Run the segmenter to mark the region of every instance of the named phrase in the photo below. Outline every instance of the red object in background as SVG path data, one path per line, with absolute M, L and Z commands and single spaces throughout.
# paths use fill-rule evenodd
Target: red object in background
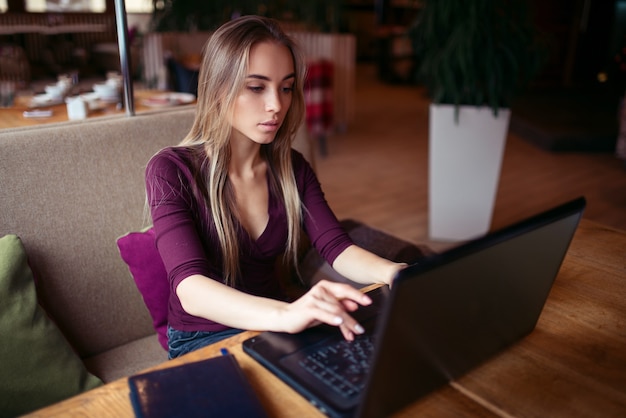
M 333 63 L 327 60 L 318 60 L 309 62 L 307 76 L 305 81 L 304 90 L 306 109 L 306 121 L 309 134 L 313 136 L 319 140 L 322 154 L 325 154 L 325 141 L 326 137 L 331 131 L 333 127 Z

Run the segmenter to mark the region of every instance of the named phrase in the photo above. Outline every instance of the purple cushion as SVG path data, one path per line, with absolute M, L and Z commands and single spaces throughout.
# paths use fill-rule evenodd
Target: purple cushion
M 117 244 L 122 258 L 126 263 L 143 298 L 145 304 L 152 318 L 154 327 L 157 332 L 159 341 L 165 350 L 168 350 L 167 339 L 167 322 L 169 291 L 169 285 L 165 268 L 155 244 L 155 235 L 153 229 L 151 228 L 141 231 L 129 233 L 117 239 Z

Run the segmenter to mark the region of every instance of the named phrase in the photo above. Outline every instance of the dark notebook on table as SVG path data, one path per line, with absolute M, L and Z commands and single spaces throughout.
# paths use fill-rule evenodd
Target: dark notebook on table
M 129 377 L 130 397 L 135 415 L 140 418 L 161 418 L 227 417 L 258 418 L 267 417 L 256 394 L 247 380 L 243 372 L 232 353 L 226 355 L 164 369 L 139 374 Z
M 349 343 L 343 340 L 337 327 L 319 326 L 294 335 L 271 332 L 265 332 L 244 342 L 242 349 L 308 399 L 329 416 L 381 417 L 387 416 L 433 390 L 462 375 L 525 336 L 534 329 L 585 207 L 585 198 L 579 198 L 508 227 L 424 260 L 399 272 L 391 289 L 383 287 L 370 292 L 374 303 L 368 307 L 359 309 L 354 315 L 366 329 L 366 334 Z

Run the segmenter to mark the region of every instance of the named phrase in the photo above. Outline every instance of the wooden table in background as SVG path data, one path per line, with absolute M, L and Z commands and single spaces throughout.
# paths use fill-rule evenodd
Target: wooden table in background
M 456 381 L 424 397 L 396 415 L 402 417 L 454 417 L 461 416 L 484 417 L 626 417 L 626 233 L 588 221 L 582 220 L 534 333 L 512 347 Z M 155 368 L 164 368 L 220 355 L 220 349 L 225 346 L 235 355 L 271 417 L 309 417 L 322 416 L 311 404 L 242 351 L 241 342 L 256 333 L 246 332 L 222 342 L 164 363 Z M 129 397 L 127 379 L 123 378 L 33 413 L 32 417 L 134 416 Z
M 33 126 L 38 126 L 52 123 L 68 121 L 67 108 L 65 103 L 48 106 L 33 107 L 29 107 L 31 96 L 17 96 L 14 106 L 7 108 L 0 108 L 0 129 Z M 154 107 L 149 107 L 142 103 L 143 100 L 153 96 L 168 93 L 168 92 L 156 90 L 134 90 L 134 99 L 135 113 L 157 109 Z M 106 103 L 102 109 L 94 110 L 89 113 L 88 118 L 118 114 L 121 115 L 125 113 L 125 109 L 117 109 L 117 103 Z M 49 117 L 33 118 L 27 118 L 23 116 L 24 111 L 37 110 L 48 110 L 52 110 L 53 114 Z

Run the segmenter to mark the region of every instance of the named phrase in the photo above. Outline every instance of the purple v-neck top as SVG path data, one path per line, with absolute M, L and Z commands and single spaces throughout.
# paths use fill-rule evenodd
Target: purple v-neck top
M 146 171 L 146 190 L 154 227 L 157 248 L 165 265 L 170 285 L 168 320 L 170 326 L 181 331 L 217 331 L 229 328 L 221 324 L 191 315 L 184 311 L 175 291 L 180 282 L 191 275 L 198 274 L 223 282 L 221 250 L 209 209 L 202 199 L 197 198 L 191 185 L 196 183 L 193 167 L 198 167 L 205 156 L 204 151 L 197 147 L 193 148 L 170 147 L 162 150 L 149 161 Z M 277 261 L 285 252 L 287 237 L 286 211 L 282 200 L 276 193 L 268 178 L 269 196 L 269 221 L 261 235 L 254 241 L 240 224 L 238 234 L 240 249 L 239 258 L 241 275 L 236 280 L 235 287 L 250 294 L 279 299 L 284 298 L 276 271 Z M 327 203 L 315 173 L 301 154 L 294 150 L 292 154 L 293 168 L 297 186 L 303 206 L 303 227 L 312 244 L 331 265 L 337 256 L 353 243 L 342 228 Z

